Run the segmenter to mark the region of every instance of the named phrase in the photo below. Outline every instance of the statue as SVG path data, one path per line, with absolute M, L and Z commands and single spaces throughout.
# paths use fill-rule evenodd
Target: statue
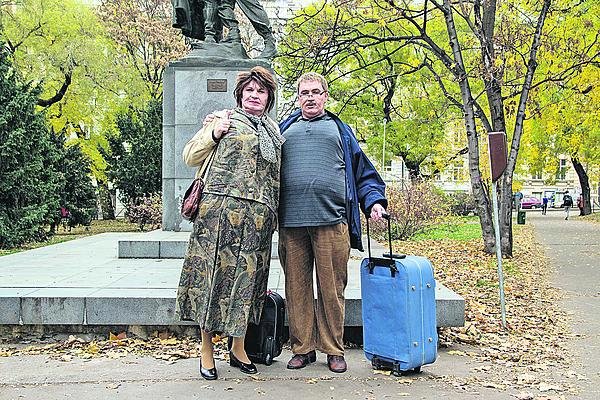
M 234 10 L 236 0 L 171 0 L 173 5 L 173 27 L 180 28 L 184 36 L 201 41 L 208 45 L 222 43 L 240 44 L 241 40 L 238 22 L 235 17 Z M 240 8 L 247 17 L 258 34 L 263 38 L 265 47 L 258 58 L 271 59 L 277 55 L 275 41 L 266 11 L 258 0 L 237 0 Z M 229 30 L 227 36 L 223 39 L 223 26 Z M 200 47 L 192 43 L 193 48 Z

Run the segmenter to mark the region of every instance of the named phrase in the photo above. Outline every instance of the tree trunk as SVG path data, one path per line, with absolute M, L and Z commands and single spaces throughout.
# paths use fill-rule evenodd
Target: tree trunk
M 114 220 L 115 218 L 114 206 L 113 206 L 111 198 L 110 191 L 106 182 L 98 182 L 98 195 L 99 199 L 100 207 L 102 211 L 102 216 L 104 220 Z
M 420 165 L 423 161 L 410 161 L 408 158 L 408 153 L 400 152 L 399 154 L 402 158 L 406 167 L 408 171 L 408 175 L 411 183 L 416 183 L 422 181 L 423 177 L 420 169 Z
M 512 194 L 512 174 L 509 174 L 505 172 L 499 180 L 499 192 L 500 197 L 499 206 L 499 217 L 501 248 L 503 256 L 512 257 L 513 253 L 513 241 L 512 218 L 513 192 Z
M 484 244 L 484 250 L 490 254 L 494 252 L 495 240 L 490 203 L 487 189 L 482 179 L 481 172 L 479 168 L 479 148 L 472 94 L 467 76 L 455 25 L 454 23 L 451 5 L 449 0 L 444 0 L 444 15 L 451 47 L 454 58 L 454 72 L 458 77 L 458 81 L 460 88 L 463 106 L 464 118 L 467 135 L 469 153 L 469 169 L 471 181 L 472 192 L 476 202 L 477 212 L 479 216 Z
M 571 160 L 575 170 L 578 176 L 581 188 L 584 201 L 584 207 L 581 215 L 587 215 L 591 214 L 591 194 L 590 189 L 589 178 L 587 173 L 583 165 L 579 161 L 577 157 L 572 157 Z
M 537 68 L 537 53 L 541 43 L 541 35 L 550 6 L 551 0 L 544 0 L 540 12 L 532 42 L 527 63 L 527 71 L 523 82 L 517 110 L 515 120 L 513 135 L 507 162 L 507 167 L 505 171 L 501 186 L 500 218 L 501 244 L 502 253 L 507 256 L 512 256 L 513 239 L 512 234 L 512 179 L 515 169 L 519 151 L 527 102 L 532 84 L 534 75 Z M 500 104 L 504 103 L 499 98 Z
M 494 38 L 496 5 L 494 1 L 483 2 L 482 8 L 476 7 L 478 11 L 475 15 L 476 21 L 479 28 L 478 36 L 482 47 L 482 61 L 485 71 L 482 76 L 485 86 L 490 113 L 491 127 L 494 132 L 506 132 L 506 125 L 501 82 L 504 69 L 498 67 L 495 57 Z M 498 219 L 499 223 L 501 252 L 505 256 L 511 257 L 513 244 L 512 227 L 512 174 L 505 172 L 497 183 L 497 193 L 491 195 L 498 195 Z
M 411 183 L 417 183 L 421 181 L 422 177 L 420 169 L 420 163 L 414 162 L 406 162 L 405 160 L 405 164 L 408 170 L 409 180 L 410 178 Z

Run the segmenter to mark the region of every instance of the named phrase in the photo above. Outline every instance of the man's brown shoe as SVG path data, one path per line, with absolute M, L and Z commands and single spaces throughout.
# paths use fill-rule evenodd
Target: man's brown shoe
M 344 356 L 336 355 L 327 355 L 327 361 L 330 371 L 338 373 L 342 373 L 346 371 L 347 369 L 347 365 Z
M 309 364 L 316 361 L 316 353 L 314 350 L 310 352 L 305 354 L 295 354 L 290 360 L 287 365 L 287 369 L 298 369 L 303 368 Z

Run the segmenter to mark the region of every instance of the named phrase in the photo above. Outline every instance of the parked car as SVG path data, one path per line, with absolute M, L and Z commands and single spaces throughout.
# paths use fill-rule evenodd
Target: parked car
M 521 200 L 521 208 L 524 209 L 531 209 L 542 208 L 542 202 L 539 198 L 526 196 Z

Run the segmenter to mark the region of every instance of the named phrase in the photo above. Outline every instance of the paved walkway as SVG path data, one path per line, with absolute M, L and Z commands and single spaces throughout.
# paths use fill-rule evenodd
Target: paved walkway
M 119 359 L 102 358 L 85 361 L 78 359 L 68 362 L 50 360 L 45 356 L 27 356 L 0 358 L 0 400 L 54 400 L 63 399 L 94 400 L 119 399 L 128 400 L 140 398 L 147 400 L 169 399 L 184 400 L 198 399 L 219 400 L 280 400 L 284 399 L 305 400 L 344 400 L 416 399 L 435 400 L 441 399 L 458 400 L 515 400 L 514 395 L 487 388 L 475 391 L 453 386 L 445 377 L 449 375 L 466 378 L 473 367 L 482 367 L 467 358 L 442 352 L 435 364 L 424 367 L 421 374 L 398 378 L 374 373 L 360 349 L 346 351 L 349 370 L 342 374 L 331 373 L 327 368 L 324 354 L 317 354 L 317 362 L 301 370 L 287 370 L 286 364 L 292 354 L 286 350 L 271 366 L 257 365 L 260 374 L 251 376 L 245 375 L 222 361 L 215 362 L 220 378 L 214 382 L 200 379 L 198 369 L 199 359 L 184 359 L 171 364 L 148 357 L 129 356 Z
M 580 382 L 584 388 L 581 399 L 592 400 L 600 399 L 600 230 L 600 225 L 576 220 L 577 211 L 571 210 L 571 217 L 566 221 L 564 211 L 553 211 L 544 216 L 539 212 L 527 212 L 527 222 L 534 225 L 537 239 L 542 243 L 548 256 L 556 268 L 553 280 L 555 286 L 566 292 L 562 305 L 572 316 L 572 327 L 575 338 L 570 343 L 573 353 L 577 355 L 577 361 L 574 366 L 589 379 Z

